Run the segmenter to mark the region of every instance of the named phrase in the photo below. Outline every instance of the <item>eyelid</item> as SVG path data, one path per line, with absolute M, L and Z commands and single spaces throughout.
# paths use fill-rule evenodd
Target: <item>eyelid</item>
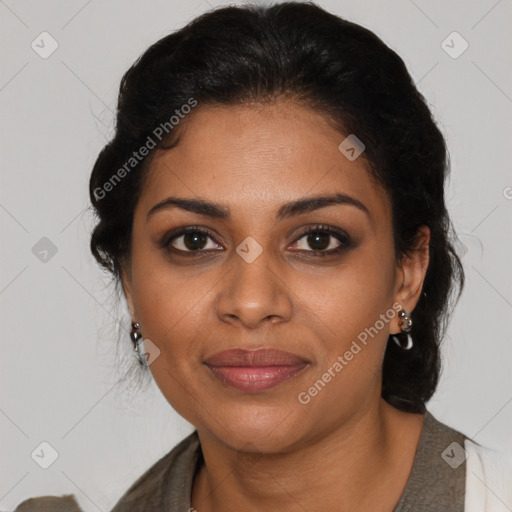
M 301 238 L 305 235 L 314 232 L 325 232 L 334 236 L 335 235 L 340 236 L 338 237 L 349 239 L 349 235 L 345 231 L 340 228 L 336 228 L 325 224 L 314 224 L 305 227 L 299 231 L 300 232 L 294 236 L 299 237 L 295 241 Z

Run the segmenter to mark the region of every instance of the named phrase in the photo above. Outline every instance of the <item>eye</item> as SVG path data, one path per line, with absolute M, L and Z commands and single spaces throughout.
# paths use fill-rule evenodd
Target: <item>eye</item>
M 321 256 L 333 255 L 341 252 L 353 246 L 350 238 L 344 231 L 328 226 L 321 225 L 310 228 L 302 233 L 292 246 L 292 250 L 309 253 L 310 255 Z M 181 228 L 165 235 L 161 240 L 159 244 L 161 247 L 178 254 L 198 255 L 208 252 L 223 250 L 222 246 L 216 242 L 213 234 L 206 230 L 197 226 L 190 226 Z
M 160 244 L 162 247 L 166 247 L 175 252 L 181 252 L 188 253 L 205 251 L 223 249 L 213 240 L 213 236 L 208 231 L 194 226 L 190 226 L 179 230 L 164 236 Z
M 302 233 L 300 237 L 294 244 L 298 250 L 311 253 L 322 256 L 341 252 L 347 248 L 352 246 L 349 236 L 342 231 L 331 227 L 323 226 L 317 226 Z

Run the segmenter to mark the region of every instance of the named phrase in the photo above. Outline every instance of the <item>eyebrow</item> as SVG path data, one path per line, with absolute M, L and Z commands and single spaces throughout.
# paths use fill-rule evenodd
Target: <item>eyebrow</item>
M 340 193 L 329 195 L 322 195 L 303 198 L 284 204 L 279 208 L 275 219 L 282 220 L 294 216 L 307 213 L 333 205 L 349 205 L 357 208 L 364 212 L 370 217 L 369 209 L 359 200 L 348 195 Z M 147 212 L 146 219 L 159 211 L 171 208 L 179 208 L 183 210 L 213 218 L 228 220 L 232 218 L 229 208 L 218 203 L 202 199 L 189 199 L 170 196 L 156 204 Z

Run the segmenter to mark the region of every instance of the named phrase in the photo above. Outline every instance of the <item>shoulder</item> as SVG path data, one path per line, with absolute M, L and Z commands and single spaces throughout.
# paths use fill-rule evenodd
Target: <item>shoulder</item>
M 429 455 L 423 458 L 429 463 L 421 468 L 421 473 L 429 472 L 428 487 L 425 493 L 435 492 L 436 499 L 440 499 L 441 495 L 452 492 L 459 508 L 443 508 L 443 510 L 463 510 L 467 512 L 510 512 L 512 508 L 512 458 L 504 452 L 489 448 L 481 445 L 466 435 L 439 421 L 438 421 L 428 410 L 425 415 L 424 428 L 420 444 Z
M 170 504 L 176 506 L 189 496 L 194 474 L 194 470 L 201 454 L 200 445 L 198 434 L 194 431 L 154 464 L 129 487 L 116 504 L 111 512 L 144 512 L 166 510 L 171 510 Z
M 82 512 L 82 511 L 75 499 L 74 495 L 65 495 L 60 497 L 56 496 L 43 496 L 31 498 L 24 501 L 18 505 L 14 512 Z
M 183 508 L 177 506 L 183 498 L 189 497 L 193 478 L 195 465 L 201 452 L 199 438 L 196 431 L 194 431 L 154 464 L 128 488 L 124 495 L 120 498 L 111 512 L 149 512 L 175 509 L 180 510 Z M 74 495 L 66 495 L 62 496 L 43 496 L 30 498 L 19 504 L 13 512 L 83 512 L 76 501 Z M 175 506 L 172 509 L 169 505 Z
M 482 446 L 470 439 L 465 439 L 464 447 L 466 454 L 466 510 L 484 510 L 490 512 L 510 511 L 512 506 L 512 457 L 505 453 Z

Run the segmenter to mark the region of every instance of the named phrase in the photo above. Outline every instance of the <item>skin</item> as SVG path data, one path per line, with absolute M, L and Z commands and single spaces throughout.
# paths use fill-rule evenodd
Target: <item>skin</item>
M 156 153 L 135 211 L 131 255 L 123 270 L 122 284 L 133 319 L 140 323 L 142 336 L 157 345 L 161 353 L 150 366 L 153 378 L 172 407 L 197 428 L 205 461 L 194 481 L 191 505 L 200 512 L 244 510 L 248 511 L 393 510 L 410 475 L 424 416 L 399 411 L 381 399 L 381 368 L 388 335 L 400 332 L 396 314 L 308 404 L 299 403 L 298 394 L 309 389 L 366 328 L 372 326 L 395 302 L 412 312 L 419 298 L 428 263 L 429 230 L 423 227 L 416 252 L 398 262 L 394 253 L 390 200 L 382 187 L 372 179 L 363 155 L 351 162 L 337 149 L 344 137 L 314 110 L 285 100 L 269 105 L 217 106 L 199 105 L 182 124 L 180 141 L 174 149 Z M 229 387 L 213 377 L 203 361 L 216 352 L 236 347 L 247 348 L 272 347 L 295 353 L 310 362 L 300 374 L 268 390 L 252 394 Z M 276 213 L 284 203 L 337 191 L 363 202 L 369 213 L 348 204 L 336 204 L 276 221 Z M 222 220 L 175 207 L 163 208 L 146 217 L 150 208 L 170 196 L 221 203 L 232 215 Z M 311 245 L 305 231 L 320 224 L 344 230 L 354 243 L 338 255 L 318 256 L 311 253 L 323 243 L 326 251 L 341 244 L 333 235 Z M 175 228 L 196 225 L 209 230 L 213 237 L 185 247 L 185 236 L 177 236 L 165 249 L 158 242 Z M 249 264 L 235 250 L 250 235 L 263 249 L 258 258 Z M 190 255 L 192 246 L 209 250 L 207 255 Z M 181 255 L 171 251 L 172 247 L 190 252 Z

